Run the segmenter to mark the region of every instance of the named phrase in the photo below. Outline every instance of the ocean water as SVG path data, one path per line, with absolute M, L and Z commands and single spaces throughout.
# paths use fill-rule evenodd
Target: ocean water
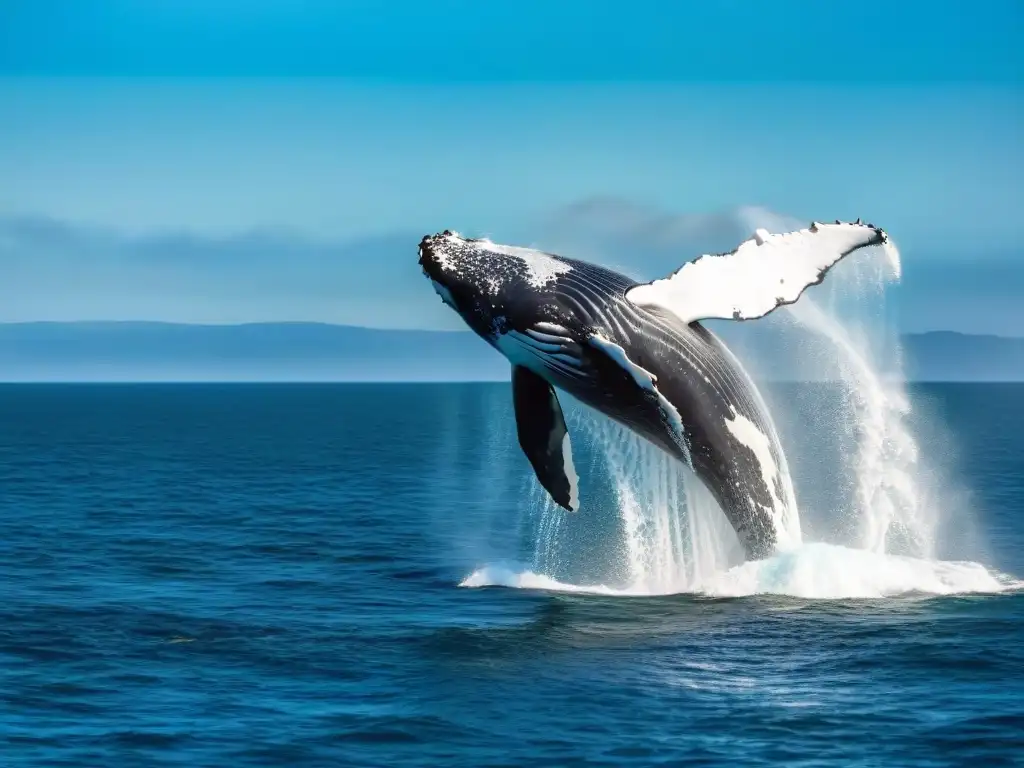
M 851 462 L 843 434 L 817 420 L 830 396 L 822 387 L 781 387 L 769 396 L 789 409 L 781 428 L 800 505 L 803 546 L 763 563 L 738 565 L 714 510 L 655 456 L 575 410 L 571 418 L 584 509 L 571 517 L 544 501 L 516 444 L 507 385 L 15 385 L 0 387 L 0 765 L 91 766 L 750 765 L 1019 766 L 1024 758 L 1024 531 L 1024 387 L 1016 385 L 928 385 L 910 390 L 922 468 L 900 481 L 884 473 L 892 462 Z M 877 495 L 909 499 L 916 524 Z M 627 470 L 640 472 L 640 484 L 614 472 L 607 451 Z M 895 521 L 881 544 L 876 511 Z

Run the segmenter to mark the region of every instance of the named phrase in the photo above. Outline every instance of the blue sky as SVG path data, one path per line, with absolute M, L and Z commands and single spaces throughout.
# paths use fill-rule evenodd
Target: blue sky
M 598 198 L 608 218 L 725 216 L 738 206 L 755 205 L 804 219 L 866 218 L 888 229 L 902 246 L 906 267 L 900 317 L 909 330 L 940 327 L 1024 333 L 1024 309 L 1016 309 L 1024 277 L 1018 228 L 1024 190 L 1024 59 L 1020 44 L 1024 5 L 1014 0 L 977 2 L 627 2 L 576 1 L 297 2 L 0 1 L 0 252 L 10 278 L 0 286 L 0 319 L 164 319 L 223 322 L 291 318 L 388 325 L 437 325 L 441 311 L 416 281 L 415 244 L 422 233 L 448 228 L 541 245 L 587 241 L 589 225 L 571 212 Z M 612 258 L 646 272 L 678 267 L 703 238 L 659 249 L 637 234 L 635 257 L 619 237 Z M 725 226 L 710 244 L 728 248 L 735 231 Z

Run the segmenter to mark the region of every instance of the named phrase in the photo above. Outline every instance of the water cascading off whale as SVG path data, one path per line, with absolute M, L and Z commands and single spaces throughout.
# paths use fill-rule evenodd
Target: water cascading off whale
M 761 229 L 730 253 L 701 256 L 666 278 L 643 284 L 598 265 L 530 249 L 465 238 L 450 231 L 422 238 L 418 261 L 439 295 L 476 333 L 505 356 L 512 365 L 513 398 L 519 443 L 542 485 L 558 505 L 575 512 L 581 505 L 569 437 L 555 387 L 611 418 L 691 467 L 716 499 L 735 530 L 748 558 L 761 559 L 800 535 L 794 492 L 778 435 L 760 393 L 731 351 L 699 321 L 710 319 L 748 320 L 763 317 L 782 305 L 794 303 L 808 286 L 822 282 L 826 272 L 846 255 L 873 244 L 893 249 L 884 230 L 858 223 L 813 224 L 807 229 L 776 235 Z

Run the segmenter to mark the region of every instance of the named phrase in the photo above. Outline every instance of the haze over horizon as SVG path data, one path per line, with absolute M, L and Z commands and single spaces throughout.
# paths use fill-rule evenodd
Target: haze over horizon
M 601 261 L 645 279 L 665 274 L 707 250 L 729 250 L 750 234 L 750 211 L 821 220 L 863 218 L 887 229 L 903 252 L 904 282 L 889 293 L 902 331 L 947 330 L 1024 336 L 1024 277 L 1018 220 L 1024 193 L 1024 57 L 1015 40 L 1022 6 L 997 0 L 982 9 L 948 0 L 921 14 L 874 0 L 850 6 L 785 0 L 764 14 L 732 1 L 685 4 L 578 2 L 450 2 L 431 13 L 418 3 L 367 4 L 253 2 L 242 15 L 229 2 L 183 2 L 161 7 L 125 0 L 83 3 L 39 0 L 0 7 L 0 125 L 0 321 L 152 320 L 195 323 L 310 321 L 389 328 L 459 328 L 419 274 L 414 249 L 422 235 L 447 228 Z M 861 26 L 884 12 L 886 33 L 863 35 Z M 833 46 L 846 29 L 853 44 L 840 55 Z

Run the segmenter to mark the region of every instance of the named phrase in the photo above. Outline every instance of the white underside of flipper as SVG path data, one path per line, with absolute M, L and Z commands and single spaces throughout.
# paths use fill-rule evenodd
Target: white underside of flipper
M 588 340 L 591 346 L 601 351 L 625 370 L 640 388 L 649 392 L 656 397 L 660 409 L 677 443 L 689 458 L 689 449 L 682 420 L 678 410 L 657 388 L 657 377 L 631 360 L 621 346 L 611 341 L 599 333 L 594 333 Z
M 573 512 L 578 511 L 580 507 L 579 488 L 579 477 L 575 469 L 572 457 L 571 443 L 568 431 L 563 437 L 561 446 L 564 472 L 568 480 L 570 489 L 569 510 Z
M 627 300 L 640 307 L 657 308 L 670 312 L 686 323 L 704 319 L 728 319 L 745 320 L 763 317 L 782 305 L 794 303 L 807 287 L 821 282 L 826 272 L 845 256 L 861 248 L 878 245 L 885 249 L 898 272 L 898 254 L 884 231 L 870 225 L 838 223 L 834 224 L 813 223 L 809 228 L 782 234 L 773 234 L 761 229 L 730 254 L 704 255 L 685 265 L 671 276 L 632 288 L 626 294 Z

